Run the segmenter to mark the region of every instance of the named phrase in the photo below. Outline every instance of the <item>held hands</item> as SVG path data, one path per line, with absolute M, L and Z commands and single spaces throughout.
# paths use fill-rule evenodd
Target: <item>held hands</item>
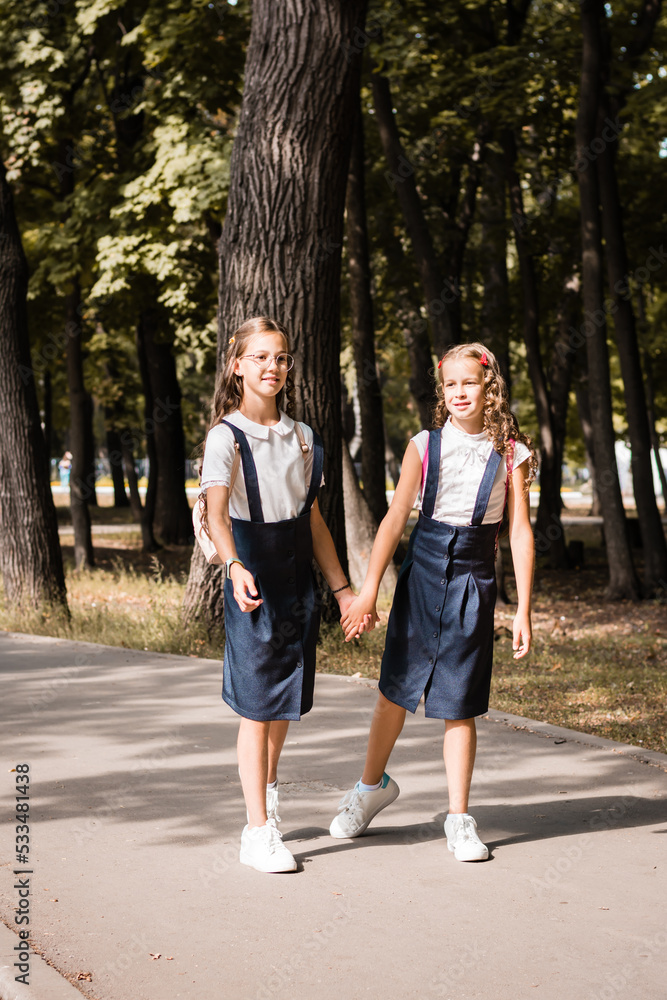
M 232 564 L 230 571 L 230 579 L 234 588 L 234 598 L 242 612 L 246 612 L 253 611 L 264 602 L 258 596 L 258 592 L 256 588 L 254 578 L 251 572 L 237 562 Z
M 524 613 L 518 612 L 514 619 L 513 626 L 513 659 L 519 659 L 525 657 L 528 653 L 531 646 L 532 632 L 530 613 Z
M 344 592 L 350 596 L 344 605 L 342 600 L 339 604 L 341 611 L 341 625 L 345 634 L 345 641 L 347 642 L 360 635 L 365 631 L 370 631 L 374 629 L 376 623 L 380 620 L 376 611 L 375 600 L 371 600 L 362 594 L 355 596 L 351 590 Z

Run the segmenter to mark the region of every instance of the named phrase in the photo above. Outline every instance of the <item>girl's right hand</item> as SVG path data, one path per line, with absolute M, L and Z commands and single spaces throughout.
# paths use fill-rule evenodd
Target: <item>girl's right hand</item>
M 238 563 L 234 563 L 231 567 L 230 572 L 230 578 L 234 588 L 234 598 L 242 612 L 246 612 L 253 611 L 264 602 L 258 597 L 258 593 L 252 573 Z

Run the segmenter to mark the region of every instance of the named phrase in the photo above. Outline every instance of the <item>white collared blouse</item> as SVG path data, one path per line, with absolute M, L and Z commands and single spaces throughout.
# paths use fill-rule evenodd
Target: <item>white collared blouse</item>
M 473 514 L 475 502 L 484 471 L 493 447 L 492 443 L 485 433 L 469 434 L 455 427 L 449 418 L 441 430 L 441 450 L 439 484 L 433 515 L 434 520 L 456 525 L 469 525 Z M 507 470 L 506 458 L 503 458 L 497 471 L 486 513 L 483 519 L 483 524 L 496 523 L 501 520 L 504 505 Z M 529 449 L 522 442 L 517 442 L 514 451 L 513 468 L 515 469 L 530 456 Z M 424 430 L 412 438 L 423 461 L 428 444 L 429 432 Z M 415 507 L 421 511 L 422 496 L 420 491 Z
M 301 423 L 305 440 L 310 449 L 304 462 L 298 437 L 294 429 L 295 421 L 281 411 L 279 423 L 270 426 L 254 423 L 237 410 L 226 415 L 224 419 L 238 427 L 245 433 L 256 465 L 263 512 L 266 523 L 298 517 L 306 500 L 313 462 L 313 431 L 308 425 Z M 212 427 L 207 436 L 201 474 L 201 487 L 204 491 L 211 486 L 229 486 L 231 470 L 235 452 L 233 431 L 222 423 Z M 229 506 L 230 516 L 243 520 L 250 520 L 243 470 L 241 465 L 230 497 Z

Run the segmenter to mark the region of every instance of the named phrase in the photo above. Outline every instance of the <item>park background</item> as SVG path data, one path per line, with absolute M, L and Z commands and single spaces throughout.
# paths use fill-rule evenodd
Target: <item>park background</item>
M 323 434 L 326 452 L 325 516 L 356 585 L 410 436 L 431 423 L 436 359 L 449 344 L 480 339 L 498 355 L 522 427 L 538 448 L 541 474 L 532 494 L 537 553 L 534 653 L 519 667 L 511 660 L 512 576 L 508 545 L 502 544 L 505 602 L 498 605 L 493 707 L 664 751 L 667 549 L 664 530 L 667 411 L 667 189 L 667 36 L 662 3 L 420 2 L 370 2 L 131 2 L 52 0 L 39 8 L 0 0 L 3 30 L 0 42 L 0 343 L 2 628 L 161 651 L 221 657 L 224 628 L 221 576 L 192 547 L 191 509 L 217 365 L 233 330 L 250 315 L 275 315 L 291 331 L 297 414 Z M 388 573 L 381 627 L 360 642 L 343 645 L 327 594 L 319 669 L 377 677 L 393 573 Z

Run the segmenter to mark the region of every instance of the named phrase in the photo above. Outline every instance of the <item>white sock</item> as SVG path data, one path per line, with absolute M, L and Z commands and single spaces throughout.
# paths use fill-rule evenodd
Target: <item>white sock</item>
M 362 783 L 364 782 L 360 779 L 358 783 L 359 789 L 364 792 L 368 792 L 370 791 L 377 790 L 381 787 L 382 783 L 382 779 L 376 784 L 369 785 Z
M 267 790 L 271 790 L 276 788 L 277 784 L 277 779 L 271 783 L 267 783 Z

